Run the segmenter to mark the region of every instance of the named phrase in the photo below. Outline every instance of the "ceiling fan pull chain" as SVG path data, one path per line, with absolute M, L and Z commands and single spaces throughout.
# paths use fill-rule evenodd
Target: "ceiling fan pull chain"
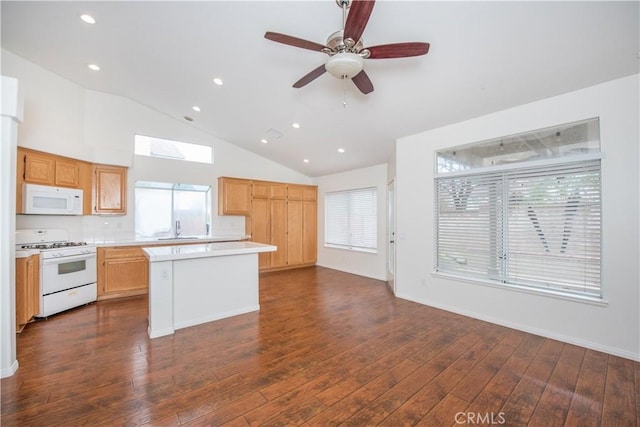
M 343 76 L 342 78 L 344 85 L 343 84 L 344 90 L 343 107 L 346 108 L 347 108 L 347 76 Z

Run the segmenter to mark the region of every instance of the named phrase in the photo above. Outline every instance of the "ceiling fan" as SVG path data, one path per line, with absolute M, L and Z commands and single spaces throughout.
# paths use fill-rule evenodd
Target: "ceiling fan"
M 266 32 L 264 38 L 292 46 L 325 53 L 329 56 L 326 62 L 304 76 L 292 86 L 296 88 L 301 88 L 327 72 L 340 79 L 351 79 L 356 86 L 364 95 L 373 91 L 373 84 L 364 70 L 364 59 L 400 58 L 418 56 L 428 53 L 430 44 L 422 42 L 413 42 L 397 43 L 366 47 L 361 38 L 374 6 L 375 0 L 335 0 L 343 12 L 343 29 L 335 32 L 329 36 L 325 45 L 283 34 L 272 32 Z

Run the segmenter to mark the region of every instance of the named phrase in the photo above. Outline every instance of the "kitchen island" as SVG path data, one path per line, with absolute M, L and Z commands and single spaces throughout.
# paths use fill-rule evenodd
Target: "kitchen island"
M 172 334 L 175 330 L 253 311 L 259 310 L 258 276 L 258 253 L 277 251 L 276 246 L 244 241 L 189 245 L 153 247 L 142 248 L 149 261 L 149 321 L 148 334 L 151 339 Z

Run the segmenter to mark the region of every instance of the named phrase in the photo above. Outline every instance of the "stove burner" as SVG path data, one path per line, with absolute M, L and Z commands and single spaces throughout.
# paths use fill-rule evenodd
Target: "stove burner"
M 19 247 L 22 249 L 53 249 L 69 247 L 83 246 L 88 244 L 85 242 L 56 242 L 52 243 L 42 243 L 22 245 Z

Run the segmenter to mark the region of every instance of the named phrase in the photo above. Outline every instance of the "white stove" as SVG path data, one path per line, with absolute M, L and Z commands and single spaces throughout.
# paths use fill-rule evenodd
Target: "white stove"
M 68 240 L 68 232 L 63 229 L 30 229 L 16 231 L 16 250 L 38 250 L 40 255 L 40 309 L 38 317 L 46 317 L 96 300 L 97 296 L 96 278 L 97 280 L 96 247 L 82 242 L 72 242 Z

